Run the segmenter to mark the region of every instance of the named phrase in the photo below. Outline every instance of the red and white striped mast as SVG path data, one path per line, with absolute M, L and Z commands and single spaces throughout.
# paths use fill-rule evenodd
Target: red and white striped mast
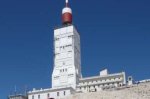
M 70 7 L 69 8 L 69 4 L 68 0 L 66 0 L 66 6 L 67 7 L 63 8 L 62 13 L 62 23 L 63 25 L 67 25 L 72 24 L 72 11 Z

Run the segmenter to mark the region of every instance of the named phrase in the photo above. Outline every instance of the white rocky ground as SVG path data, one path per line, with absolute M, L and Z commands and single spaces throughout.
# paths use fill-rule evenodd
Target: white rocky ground
M 116 90 L 102 91 L 97 92 L 85 93 L 78 93 L 74 95 L 70 96 L 64 99 L 150 99 L 150 82 L 148 83 L 143 83 L 136 85 L 130 86 L 132 87 L 125 88 L 121 88 Z

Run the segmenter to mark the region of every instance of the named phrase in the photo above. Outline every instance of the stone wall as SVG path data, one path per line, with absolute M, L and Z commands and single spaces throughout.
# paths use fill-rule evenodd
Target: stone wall
M 136 85 L 135 85 L 128 87 L 124 87 L 112 90 L 102 91 L 97 92 L 85 93 L 78 93 L 71 96 L 64 98 L 67 99 L 150 99 L 150 82 L 148 83 L 143 83 Z

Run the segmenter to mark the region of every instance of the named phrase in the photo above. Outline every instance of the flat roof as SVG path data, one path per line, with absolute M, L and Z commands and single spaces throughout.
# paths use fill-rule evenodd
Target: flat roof
M 71 87 L 68 87 L 64 88 L 55 88 L 57 89 L 50 88 L 46 89 L 34 90 L 28 92 L 29 96 L 30 94 L 41 93 L 50 92 L 54 92 L 64 90 L 68 90 L 68 89 L 72 91 L 76 91 Z
M 99 76 L 95 76 L 82 78 L 79 80 L 82 81 L 94 79 L 107 78 L 115 76 L 120 76 L 124 74 L 126 72 L 122 72 L 120 73 L 108 74 L 109 75 Z

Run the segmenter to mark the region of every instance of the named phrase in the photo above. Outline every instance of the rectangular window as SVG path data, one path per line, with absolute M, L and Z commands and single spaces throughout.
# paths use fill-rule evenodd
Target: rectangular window
M 34 95 L 32 95 L 32 99 L 34 99 Z
M 64 95 L 65 97 L 66 93 L 64 90 Z
M 67 69 L 64 70 L 67 72 Z
M 40 95 L 38 95 L 38 99 L 40 99 Z
M 47 98 L 51 97 L 50 96 L 49 92 L 47 95 Z
M 57 92 L 57 96 L 59 96 L 59 92 Z

